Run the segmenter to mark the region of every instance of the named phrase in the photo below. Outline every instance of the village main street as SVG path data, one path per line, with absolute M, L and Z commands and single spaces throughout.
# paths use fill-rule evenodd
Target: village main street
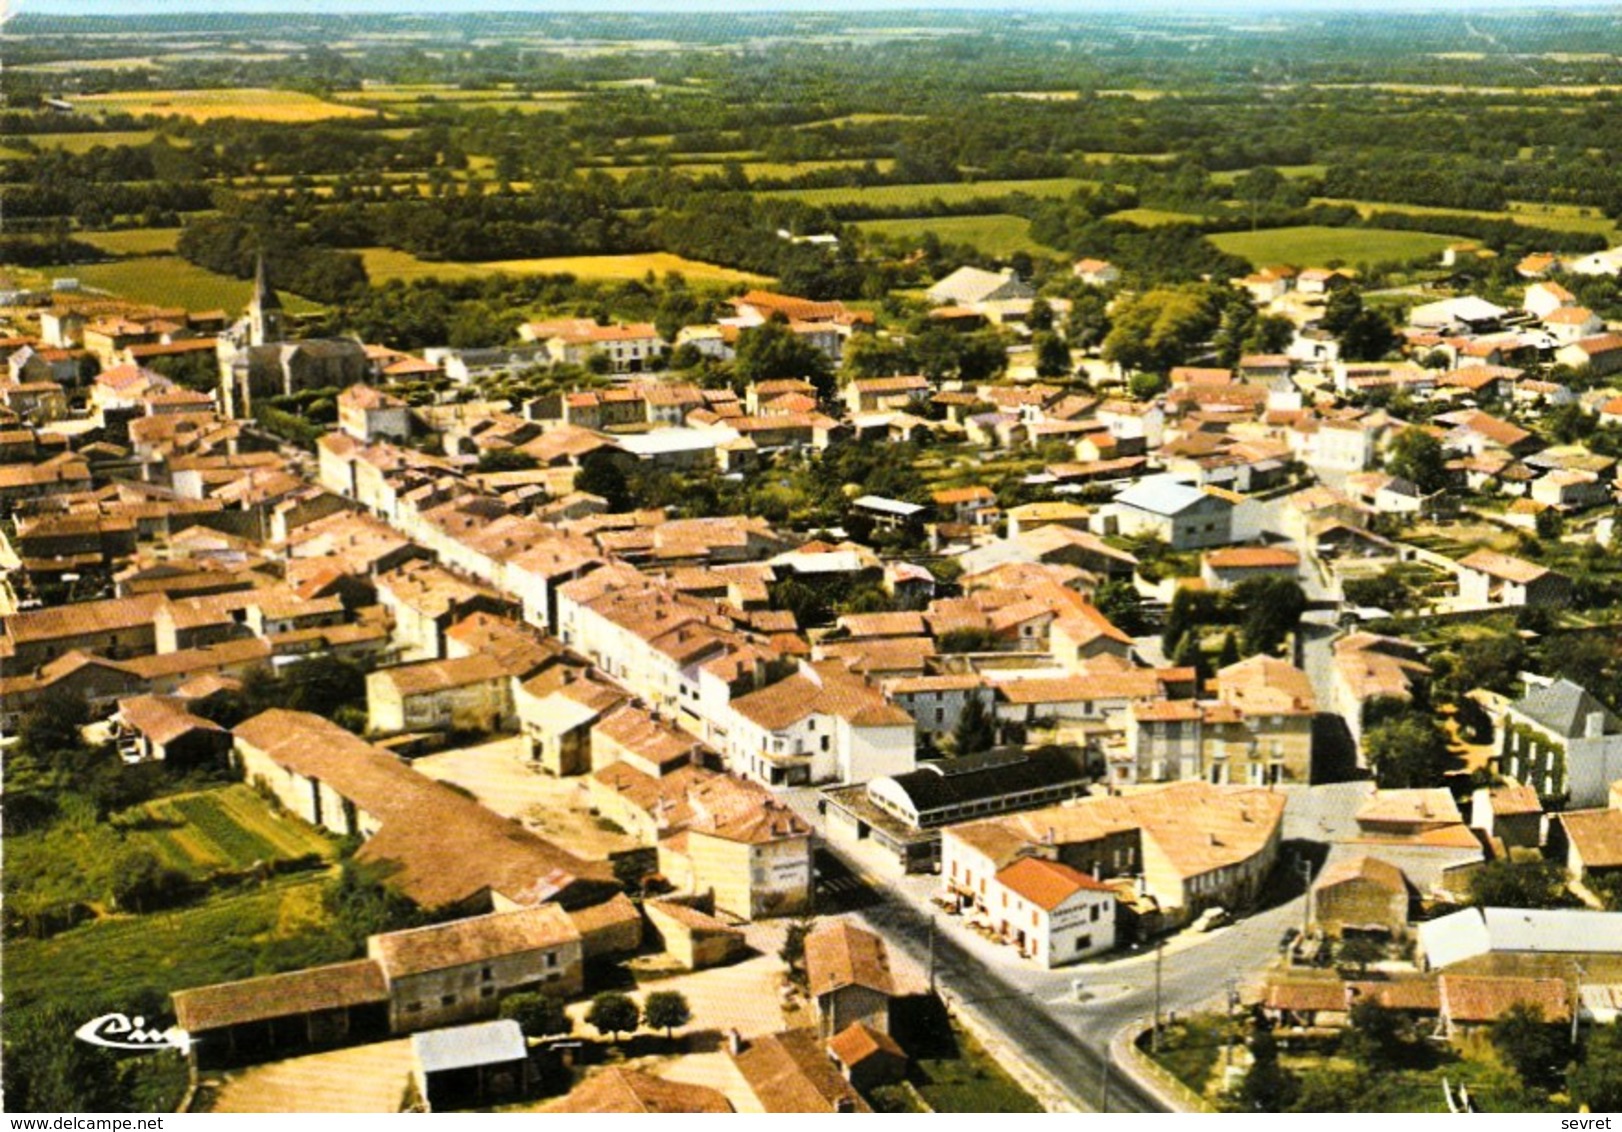
M 823 842 L 819 855 L 819 911 L 847 911 L 930 970 L 949 1008 L 973 1015 L 1015 1049 L 1083 1111 L 1165 1111 L 1168 1105 L 1151 1083 L 1138 1081 L 1111 1058 L 1110 1047 L 1123 1030 L 1147 1025 L 1154 1015 L 1157 975 L 1162 1013 L 1168 1016 L 1224 1006 L 1227 996 L 1279 958 L 1284 933 L 1304 920 L 1303 878 L 1308 867 L 1314 874 L 1356 830 L 1351 816 L 1370 791 L 1366 782 L 1291 789 L 1282 833 L 1283 847 L 1265 905 L 1229 926 L 1207 933 L 1184 932 L 1168 940 L 1159 956 L 1146 947 L 1049 971 L 1020 959 L 1012 950 L 985 939 L 931 903 L 940 879 L 932 875 L 897 876 L 883 868 L 870 846 Z M 792 800 L 797 811 L 816 822 L 815 791 L 797 791 Z

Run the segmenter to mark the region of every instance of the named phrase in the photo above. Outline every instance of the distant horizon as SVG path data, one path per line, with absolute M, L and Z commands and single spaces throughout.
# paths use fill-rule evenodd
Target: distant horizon
M 774 11 L 840 13 L 949 11 L 999 13 L 1011 12 L 1095 14 L 1108 12 L 1149 15 L 1223 15 L 1330 14 L 1390 12 L 1432 12 L 1459 15 L 1481 12 L 1504 14 L 1558 10 L 1615 11 L 1622 16 L 1622 4 L 1579 0 L 1470 0 L 1462 5 L 1439 0 L 1273 0 L 1263 3 L 1226 0 L 1034 0 L 1012 4 L 987 3 L 983 0 L 807 0 L 764 0 L 750 9 L 751 16 Z M 0 11 L 9 15 L 94 18 L 169 15 L 299 14 L 304 15 L 474 15 L 485 13 L 680 15 L 697 11 L 723 13 L 736 12 L 734 0 L 620 0 L 595 5 L 574 0 L 0 0 Z

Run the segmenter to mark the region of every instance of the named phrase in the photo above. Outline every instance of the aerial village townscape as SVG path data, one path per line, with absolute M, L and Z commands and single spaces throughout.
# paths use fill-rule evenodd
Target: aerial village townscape
M 0 145 L 0 740 L 4 753 L 4 1104 L 26 1112 L 1608 1112 L 1622 1107 L 1622 188 L 1615 10 L 1408 16 L 770 13 L 692 21 L 670 15 L 54 15 L 44 8 L 5 25 Z

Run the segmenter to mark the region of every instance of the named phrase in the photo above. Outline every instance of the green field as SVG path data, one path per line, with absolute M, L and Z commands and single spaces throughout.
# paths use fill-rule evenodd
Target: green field
M 251 280 L 241 280 L 216 274 L 176 256 L 146 256 L 111 263 L 70 265 L 42 269 L 51 278 L 70 277 L 79 279 L 83 288 L 102 291 L 137 302 L 163 306 L 175 306 L 197 311 L 223 308 L 229 313 L 240 311 L 248 301 L 252 287 Z M 283 293 L 284 306 L 293 314 L 319 311 L 319 306 L 295 295 Z
M 1019 252 L 1041 255 L 1058 255 L 1063 254 L 1031 239 L 1029 232 L 1030 221 L 1022 217 L 1006 214 L 992 214 L 975 216 L 915 218 L 858 222 L 857 228 L 886 237 L 920 238 L 926 233 L 932 233 L 943 242 L 971 245 L 990 255 L 1004 257 Z
M 1304 165 L 1275 167 L 1278 172 L 1287 179 L 1305 179 L 1322 177 L 1328 167 L 1321 164 Z M 1210 179 L 1215 184 L 1232 184 L 1249 170 L 1234 170 L 1212 173 Z
M 1140 227 L 1149 227 L 1185 223 L 1200 223 L 1207 218 L 1197 214 L 1150 208 L 1134 208 L 1110 214 L 1109 219 L 1134 224 Z
M 164 864 L 195 874 L 244 870 L 257 863 L 317 856 L 330 859 L 335 853 L 331 841 L 295 819 L 276 812 L 249 787 L 238 783 L 224 789 L 171 796 L 145 804 L 142 810 L 151 823 L 130 835 L 149 842 Z
M 1397 203 L 1333 198 L 1314 198 L 1313 203 L 1354 206 L 1364 218 L 1378 212 L 1402 213 L 1419 216 L 1444 215 L 1460 215 L 1489 220 L 1510 220 L 1525 225 L 1564 231 L 1596 233 L 1615 240 L 1622 229 L 1597 207 L 1526 202 L 1512 202 L 1506 211 L 1455 209 Z
M 1210 236 L 1210 241 L 1223 251 L 1250 260 L 1253 264 L 1286 263 L 1302 266 L 1322 266 L 1334 261 L 1349 264 L 1390 260 L 1404 261 L 1436 254 L 1461 237 L 1440 234 L 1391 230 L 1302 226 L 1258 231 L 1221 233 Z
M 197 905 L 154 914 L 102 919 L 43 940 L 8 939 L 3 977 L 8 1010 L 54 1002 L 82 1005 L 125 1002 L 142 990 L 162 992 L 246 977 L 272 967 L 278 969 L 338 961 L 348 957 L 348 941 L 333 933 L 322 900 L 328 873 L 284 878 L 255 888 L 213 897 Z M 297 947 L 296 963 L 278 961 Z
M 834 160 L 817 160 L 793 163 L 752 161 L 739 161 L 745 176 L 752 180 L 764 179 L 783 180 L 830 168 L 859 168 L 870 163 L 863 159 L 838 159 Z M 694 162 L 672 162 L 671 172 L 695 178 L 725 173 L 724 161 L 698 161 Z M 589 172 L 600 171 L 621 179 L 635 172 L 649 171 L 657 166 L 649 165 L 614 165 L 591 168 Z M 882 173 L 894 167 L 895 159 L 879 158 L 870 162 Z
M 146 256 L 174 253 L 181 228 L 149 228 L 102 232 L 82 232 L 77 238 L 113 255 L 126 256 Z
M 569 274 L 584 279 L 641 279 L 651 271 L 657 275 L 679 272 L 690 282 L 757 283 L 765 281 L 763 277 L 663 252 L 623 255 L 555 257 L 482 263 L 425 261 L 403 251 L 373 247 L 360 250 L 369 276 L 374 283 L 395 279 L 407 280 L 432 277 L 450 280 L 479 278 L 502 272 L 512 275 Z
M 1007 196 L 1017 192 L 1036 197 L 1060 198 L 1069 196 L 1080 188 L 1097 186 L 1097 181 L 1070 178 L 969 182 L 951 182 L 881 186 L 775 190 L 756 194 L 763 198 L 797 199 L 814 206 L 859 203 L 884 208 L 913 207 L 937 200 L 950 204 Z

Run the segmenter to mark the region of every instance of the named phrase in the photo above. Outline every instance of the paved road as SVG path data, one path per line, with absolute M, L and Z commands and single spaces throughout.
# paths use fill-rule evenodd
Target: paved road
M 1077 1107 L 1097 1111 L 1103 1101 L 1109 1043 L 1124 1027 L 1153 1017 L 1156 957 L 1150 952 L 1073 965 L 1054 972 L 1036 968 L 968 930 L 958 917 L 933 914 L 936 982 L 951 1003 L 973 1007 L 1030 1061 L 1067 1090 Z M 1371 788 L 1365 782 L 1291 790 L 1282 833 L 1285 846 L 1277 876 L 1275 903 L 1207 936 L 1186 933 L 1172 940 L 1161 957 L 1162 1011 L 1184 1013 L 1205 1007 L 1220 1007 L 1228 990 L 1256 976 L 1276 958 L 1284 931 L 1301 925 L 1304 909 L 1298 870 L 1305 860 L 1315 873 L 1355 831 L 1353 815 Z M 928 899 L 940 886 L 936 876 L 886 877 L 862 859 L 866 849 L 824 845 L 820 868 L 824 910 L 849 911 L 922 964 L 928 964 L 933 907 Z M 1156 1099 L 1113 1068 L 1109 1069 L 1108 1111 L 1162 1111 Z M 792 803 L 808 817 L 815 817 L 814 793 L 796 791 Z
M 905 895 L 869 876 L 862 876 L 857 890 L 839 869 L 849 862 L 835 850 L 823 849 L 822 872 L 834 874 L 833 883 L 863 923 L 927 967 L 932 953 L 936 985 L 950 1006 L 973 1009 L 1038 1069 L 1061 1086 L 1079 1109 L 1099 1112 L 1104 1093 L 1108 1042 L 1120 1026 L 1107 1019 L 1101 1024 L 1083 1016 L 1078 1008 L 1063 1009 L 1047 999 L 1050 993 L 1062 996 L 1068 991 L 1068 979 L 985 962 L 965 945 L 967 933 L 936 918 L 933 933 L 930 916 Z M 1110 1070 L 1108 1110 L 1128 1112 L 1165 1112 L 1157 1100 L 1120 1072 Z

